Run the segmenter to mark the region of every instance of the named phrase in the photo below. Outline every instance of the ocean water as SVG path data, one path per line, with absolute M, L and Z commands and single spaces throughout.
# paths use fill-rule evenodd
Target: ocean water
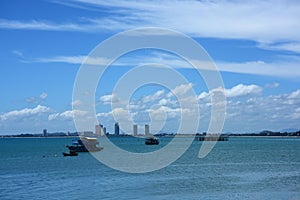
M 195 140 L 182 157 L 167 167 L 156 171 L 140 174 L 133 174 L 117 171 L 108 167 L 101 163 L 88 153 L 80 153 L 78 157 L 63 157 L 62 152 L 66 151 L 65 145 L 71 144 L 72 138 L 9 138 L 0 140 L 0 199 L 122 199 L 246 199 L 300 199 L 300 139 L 276 138 L 231 138 L 226 142 L 218 142 L 208 156 L 200 160 L 197 156 L 202 142 Z M 160 146 L 145 146 L 142 138 L 130 138 L 120 137 L 112 139 L 114 143 L 127 150 L 135 152 L 146 152 L 159 148 L 168 142 L 171 138 L 160 138 Z

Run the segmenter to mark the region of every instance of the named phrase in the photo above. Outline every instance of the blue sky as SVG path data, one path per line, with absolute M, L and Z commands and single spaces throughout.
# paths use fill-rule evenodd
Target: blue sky
M 118 32 L 141 27 L 158 27 L 172 29 L 183 33 L 197 41 L 208 53 L 217 65 L 222 77 L 227 97 L 227 110 L 223 132 L 258 132 L 265 129 L 277 131 L 285 129 L 300 129 L 300 28 L 299 17 L 300 3 L 296 1 L 174 1 L 117 1 L 73 0 L 66 1 L 34 0 L 22 1 L 12 0 L 0 1 L 0 56 L 1 62 L 0 73 L 1 87 L 0 110 L 0 134 L 39 133 L 46 127 L 50 132 L 59 131 L 75 131 L 72 115 L 76 112 L 84 117 L 85 113 L 78 110 L 72 110 L 72 104 L 81 103 L 72 100 L 73 85 L 82 61 L 96 45 Z M 201 117 L 199 132 L 206 131 L 210 116 L 210 94 L 203 80 L 182 60 L 167 52 L 147 50 L 125 55 L 106 71 L 102 84 L 100 83 L 95 95 L 96 111 L 99 121 L 106 126 L 109 132 L 113 132 L 114 114 L 120 115 L 129 112 L 134 122 L 140 125 L 149 124 L 153 133 L 161 131 L 176 132 L 180 118 L 180 109 L 175 97 L 169 92 L 194 90 L 199 102 Z M 167 88 L 157 85 L 149 85 L 139 88 L 131 97 L 131 106 L 116 108 L 111 108 L 111 103 L 120 100 L 113 90 L 118 80 L 135 65 L 146 62 L 167 64 L 183 75 L 190 83 L 174 88 Z M 166 116 L 166 123 L 161 127 L 155 123 L 160 122 L 162 116 Z

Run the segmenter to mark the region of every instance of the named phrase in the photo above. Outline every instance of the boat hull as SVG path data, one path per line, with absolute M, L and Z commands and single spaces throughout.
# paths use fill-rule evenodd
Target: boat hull
M 159 144 L 159 140 L 155 138 L 156 139 L 152 138 L 148 138 L 145 140 L 145 144 L 148 145 L 158 145 Z
M 67 153 L 63 152 L 63 156 L 78 156 L 78 153 L 77 152 L 73 152 Z

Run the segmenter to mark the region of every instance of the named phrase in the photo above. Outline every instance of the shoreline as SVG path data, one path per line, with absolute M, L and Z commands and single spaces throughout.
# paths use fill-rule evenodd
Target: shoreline
M 266 136 L 252 135 L 254 136 L 248 135 L 244 135 L 246 136 L 240 135 L 223 135 L 219 137 L 225 136 L 231 138 L 281 138 L 300 139 L 300 136 Z M 21 139 L 42 139 L 50 139 L 71 138 L 78 138 L 81 136 L 64 136 L 42 137 L 34 136 L 30 137 L 12 136 L 0 136 L 0 139 L 10 139 L 8 138 L 16 139 L 20 138 Z M 200 137 L 196 135 L 184 135 L 180 134 L 182 135 L 176 135 L 183 138 L 186 137 Z M 164 136 L 157 136 L 155 137 L 160 137 L 171 138 L 175 137 L 175 135 L 171 136 L 166 135 Z M 122 136 L 107 136 L 109 139 L 109 137 L 120 138 L 124 138 L 124 136 L 120 135 Z M 203 136 L 201 135 L 201 137 L 205 137 Z M 100 138 L 102 137 L 98 137 L 96 138 Z M 133 137 L 135 136 L 130 136 Z M 212 137 L 214 137 L 213 135 Z M 139 136 L 138 138 L 140 138 Z

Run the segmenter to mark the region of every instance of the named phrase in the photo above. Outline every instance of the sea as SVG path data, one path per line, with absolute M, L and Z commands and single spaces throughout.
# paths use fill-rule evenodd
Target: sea
M 29 199 L 102 199 L 199 199 L 291 199 L 295 200 L 300 199 L 300 138 L 286 138 L 230 137 L 228 141 L 219 141 L 209 154 L 201 160 L 198 156 L 202 141 L 194 141 L 185 153 L 177 160 L 164 168 L 155 171 L 144 173 L 132 173 L 122 172 L 111 168 L 100 162 L 89 153 L 81 153 L 76 157 L 64 157 L 61 152 L 67 152 L 66 145 L 71 144 L 74 138 L 0 138 L 0 200 Z M 125 137 L 113 137 L 113 143 L 128 151 L 139 152 L 150 152 L 167 144 L 172 138 L 159 137 L 160 145 L 146 146 L 143 138 Z

